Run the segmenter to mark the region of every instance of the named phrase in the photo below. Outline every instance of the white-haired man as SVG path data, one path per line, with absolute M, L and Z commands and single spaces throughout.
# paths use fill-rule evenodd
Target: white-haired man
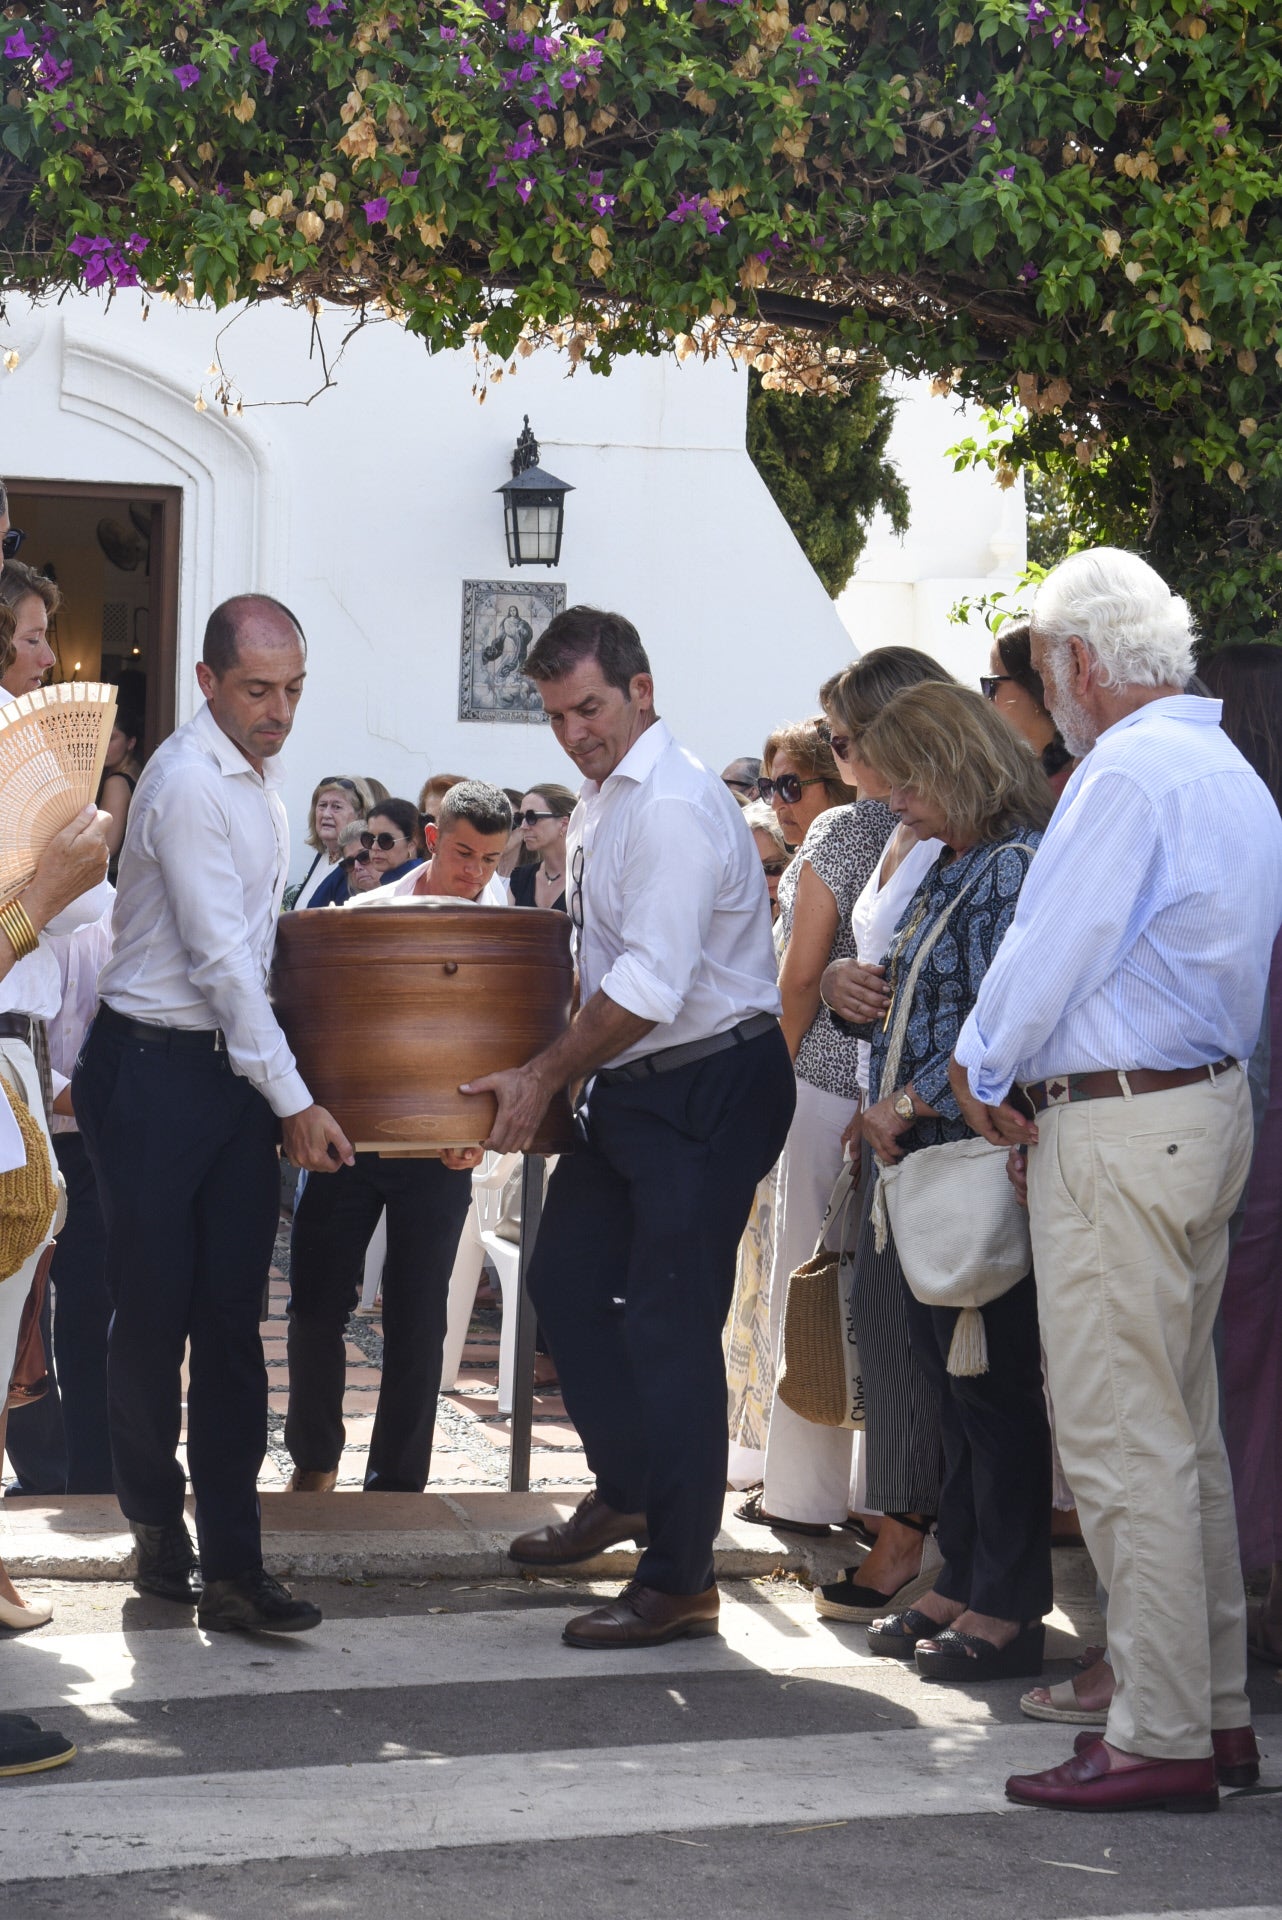
M 1245 1616 L 1230 1480 L 1220 1431 L 1212 1330 L 1227 1264 L 1227 1225 L 1250 1168 L 1253 1124 L 1243 1062 L 1259 1036 L 1271 947 L 1282 916 L 1282 823 L 1268 790 L 1219 728 L 1220 703 L 1183 694 L 1194 664 L 1189 610 L 1138 556 L 1105 547 L 1074 555 L 1049 574 L 1033 604 L 1031 653 L 1067 747 L 1081 757 L 1034 863 L 1013 923 L 956 1045 L 953 1088 L 976 1130 L 1028 1152 L 1027 1185 L 1041 1320 L 1060 1449 L 1092 1557 L 1109 1594 L 1109 1638 L 1116 1685 L 1106 1730 L 1059 1768 L 1007 1781 L 1007 1796 L 1025 1803 L 1080 1810 L 1217 1805 L 1217 1779 L 1238 1785 L 1259 1775 L 1245 1687 Z

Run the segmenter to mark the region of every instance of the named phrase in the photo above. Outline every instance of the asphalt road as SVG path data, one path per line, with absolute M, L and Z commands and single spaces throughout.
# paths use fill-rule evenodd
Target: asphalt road
M 783 1914 L 866 1915 L 871 1920 L 1071 1920 L 1075 1916 L 1199 1915 L 1282 1920 L 1282 1692 L 1271 1669 L 1253 1669 L 1253 1704 L 1266 1758 L 1263 1790 L 1225 1796 L 1218 1815 L 1054 1816 L 1009 1807 L 1004 1777 L 1066 1758 L 1074 1730 L 1031 1723 L 1018 1712 L 1019 1682 L 972 1688 L 934 1686 L 863 1651 L 861 1631 L 817 1622 L 807 1594 L 792 1582 L 726 1583 L 723 1636 L 641 1654 L 589 1655 L 561 1646 L 560 1626 L 592 1596 L 582 1585 L 514 1580 L 467 1585 L 299 1583 L 327 1612 L 323 1628 L 295 1639 L 198 1635 L 184 1613 L 118 1586 L 63 1585 L 50 1628 L 0 1641 L 0 1701 L 74 1737 L 80 1757 L 58 1773 L 0 1782 L 0 1914 L 20 1920 L 75 1913 L 99 1920 L 293 1920 L 527 1917 L 531 1920 L 762 1920 Z

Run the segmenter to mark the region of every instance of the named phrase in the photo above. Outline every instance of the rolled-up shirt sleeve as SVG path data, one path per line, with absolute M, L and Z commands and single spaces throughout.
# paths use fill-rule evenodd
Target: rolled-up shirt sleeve
M 712 920 L 725 859 L 713 821 L 686 801 L 667 797 L 651 800 L 630 823 L 621 880 L 623 950 L 600 981 L 600 990 L 625 1010 L 661 1026 L 670 1024 L 680 1012 L 699 972 L 705 940 Z
M 228 821 L 219 797 L 219 775 L 212 771 L 207 779 L 185 781 L 180 792 L 160 795 L 144 822 L 145 846 L 161 867 L 176 928 L 190 962 L 190 978 L 215 1014 L 234 1067 L 262 1093 L 279 1117 L 289 1117 L 313 1103 L 273 1011 L 251 945 L 243 908 L 243 886 L 234 864 Z
M 1139 784 L 1125 774 L 1110 770 L 1089 778 L 1062 815 L 1057 815 L 1030 869 L 1012 926 L 985 978 L 976 1003 L 959 1036 L 955 1051 L 975 1098 L 994 1106 L 1005 1098 L 1022 1065 L 1043 1047 L 1060 1021 L 1115 973 L 1139 932 L 1139 901 L 1160 895 L 1161 844 L 1158 817 Z

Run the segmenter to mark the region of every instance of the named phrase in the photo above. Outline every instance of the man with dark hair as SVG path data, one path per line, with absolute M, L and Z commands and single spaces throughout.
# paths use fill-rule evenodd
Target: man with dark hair
M 722 771 L 721 778 L 741 806 L 746 806 L 759 797 L 758 783 L 762 764 L 759 758 L 744 756 L 733 761 Z
M 344 1443 L 345 1326 L 359 1296 L 369 1243 L 386 1209 L 387 1252 L 382 1281 L 384 1350 L 379 1396 L 363 1484 L 366 1491 L 422 1492 L 428 1479 L 447 1321 L 449 1282 L 471 1197 L 470 1169 L 482 1159 L 481 1149 L 446 1149 L 436 1158 L 388 1158 L 362 1151 L 329 1182 L 308 1182 L 295 1214 L 291 1251 L 288 1351 L 289 1401 L 284 1438 L 295 1464 L 290 1491 L 327 1492 L 335 1488 Z M 377 911 L 406 896 L 443 897 L 490 905 L 489 889 L 511 832 L 512 812 L 504 793 L 483 781 L 463 781 L 450 788 L 439 805 L 434 849 L 428 861 L 395 881 L 345 904 L 343 911 Z
M 581 1007 L 564 1036 L 523 1068 L 490 1076 L 463 1090 L 498 1096 L 491 1148 L 527 1150 L 552 1093 L 574 1082 L 589 1082 L 580 1110 L 581 1144 L 554 1169 L 529 1285 L 597 1484 L 566 1523 L 517 1538 L 508 1550 L 518 1565 L 541 1569 L 577 1563 L 624 1539 L 645 1545 L 637 1575 L 616 1601 L 569 1623 L 564 1638 L 581 1647 L 646 1646 L 717 1631 L 720 1608 L 712 1561 L 726 1484 L 728 1440 L 722 1331 L 732 1295 L 736 1251 L 758 1182 L 780 1154 L 794 1109 L 795 1081 L 781 1030 L 769 907 L 760 861 L 741 812 L 722 780 L 680 747 L 655 712 L 653 678 L 636 630 L 622 616 L 576 607 L 554 618 L 526 660 L 557 738 L 585 777 L 568 836 L 571 918 L 577 933 Z
M 304 640 L 294 616 L 267 596 L 242 595 L 214 611 L 197 677 L 206 704 L 156 751 L 137 785 L 121 854 L 112 957 L 99 977 L 101 1004 L 73 1077 L 75 1109 L 100 1191 L 107 1232 L 107 1283 L 114 1310 L 108 1349 L 108 1403 L 116 1493 L 137 1542 L 139 1588 L 197 1608 L 204 1629 L 299 1631 L 317 1625 L 320 1610 L 294 1598 L 263 1570 L 257 1482 L 267 1438 L 267 1382 L 258 1322 L 279 1212 L 278 1139 L 295 1164 L 321 1175 L 352 1159 L 352 1149 L 330 1114 L 313 1103 L 267 999 L 266 984 L 288 864 L 288 832 L 277 757 L 291 728 L 305 677 Z M 174 1456 L 181 1428 L 181 1366 L 190 1340 L 187 1460 L 196 1503 L 200 1569 L 183 1521 L 185 1476 Z

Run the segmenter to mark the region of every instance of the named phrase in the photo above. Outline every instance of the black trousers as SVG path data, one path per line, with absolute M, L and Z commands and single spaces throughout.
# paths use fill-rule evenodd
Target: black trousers
M 113 1487 L 106 1390 L 107 1344 L 111 1310 L 105 1275 L 106 1239 L 96 1183 L 83 1140 L 77 1131 L 53 1134 L 54 1150 L 67 1187 L 67 1218 L 56 1242 L 43 1325 L 51 1388 L 41 1400 L 11 1413 L 6 1447 L 24 1491 L 88 1494 L 111 1493 Z
M 904 1287 L 913 1353 L 938 1394 L 945 1473 L 939 1497 L 937 1538 L 944 1565 L 934 1585 L 940 1595 L 992 1617 L 1026 1623 L 1041 1619 L 1053 1605 L 1050 1533 L 1051 1491 L 1050 1441 L 1043 1387 L 1035 1287 L 1031 1273 L 1006 1294 L 982 1309 L 989 1355 L 989 1372 L 970 1378 L 948 1374 L 946 1361 L 958 1315 L 956 1310 L 923 1305 Z
M 228 1578 L 262 1565 L 257 1479 L 267 1445 L 267 1380 L 258 1322 L 279 1213 L 278 1123 L 263 1095 L 233 1071 L 227 1056 L 165 1039 L 143 1041 L 125 1035 L 100 1016 L 90 1029 L 74 1077 L 74 1100 L 107 1225 L 106 1276 L 113 1312 L 108 1348 L 107 1390 L 115 1489 L 126 1518 L 143 1524 L 170 1524 L 181 1517 L 186 1481 L 175 1456 L 181 1428 L 181 1365 L 190 1339 L 187 1453 L 203 1572 L 208 1580 Z
M 384 1207 L 387 1215 L 387 1253 L 383 1278 L 383 1367 L 364 1486 L 366 1490 L 422 1492 L 428 1479 L 447 1319 L 449 1281 L 471 1198 L 471 1173 L 446 1169 L 438 1159 L 385 1159 L 363 1152 L 353 1165 L 329 1175 L 310 1176 L 296 1208 L 291 1246 L 288 1346 L 289 1400 L 285 1429 L 286 1445 L 300 1470 L 329 1471 L 338 1467 L 345 1440 L 342 1407 L 346 1368 L 344 1339 L 347 1320 L 359 1299 L 366 1252 Z
M 676 1595 L 704 1591 L 713 1580 L 713 1544 L 720 1526 L 726 1486 L 728 1437 L 722 1332 L 733 1292 L 736 1253 L 758 1183 L 782 1151 L 795 1104 L 795 1082 L 782 1034 L 776 1031 L 686 1067 L 642 1080 L 593 1085 L 580 1117 L 582 1143 L 553 1171 L 530 1273 L 531 1296 L 559 1374 L 567 1409 L 581 1438 L 601 1496 L 618 1511 L 647 1513 L 650 1541 L 636 1576 L 645 1584 Z

